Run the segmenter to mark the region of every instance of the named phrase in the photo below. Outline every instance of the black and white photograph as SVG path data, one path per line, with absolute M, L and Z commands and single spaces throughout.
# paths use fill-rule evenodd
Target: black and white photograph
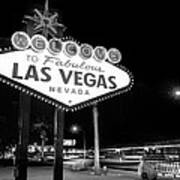
M 113 1 L 51 0 L 24 0 L 15 1 L 5 0 L 0 7 L 0 20 L 1 24 L 0 31 L 0 180 L 171 180 L 180 179 L 180 80 L 179 45 L 179 6 L 174 2 L 143 2 Z

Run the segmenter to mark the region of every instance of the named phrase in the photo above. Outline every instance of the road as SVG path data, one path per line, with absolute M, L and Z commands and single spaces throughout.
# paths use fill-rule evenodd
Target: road
M 106 175 L 98 176 L 96 176 L 89 172 L 83 171 L 79 172 L 75 172 L 68 170 L 64 170 L 64 180 L 139 180 L 139 179 L 135 173 L 126 173 L 118 171 L 114 172 L 110 172 Z M 52 175 L 53 170 L 52 167 L 29 167 L 28 170 L 28 180 L 52 180 L 53 174 Z M 0 180 L 14 180 L 13 175 L 13 168 L 11 167 L 0 167 Z

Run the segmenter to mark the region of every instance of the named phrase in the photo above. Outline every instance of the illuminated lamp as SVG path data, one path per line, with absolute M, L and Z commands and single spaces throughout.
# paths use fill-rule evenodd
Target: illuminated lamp
M 122 57 L 121 53 L 118 49 L 114 48 L 110 48 L 112 49 L 109 49 L 108 54 L 108 59 L 110 63 L 115 64 L 119 63 L 121 61 Z
M 14 33 L 11 38 L 12 45 L 17 49 L 19 50 L 23 50 L 27 49 L 30 45 L 30 41 L 31 42 L 29 35 L 22 31 L 18 31 Z
M 37 52 L 41 52 L 47 48 L 48 46 L 48 41 L 47 40 L 44 36 L 37 34 L 35 35 L 31 38 L 31 46 L 33 50 Z
M 55 55 L 59 54 L 61 52 L 62 48 L 62 44 L 61 40 L 56 38 L 53 38 L 49 40 L 49 44 L 48 48 L 49 52 Z
M 70 57 L 75 56 L 78 52 L 78 47 L 76 43 L 72 41 L 68 41 L 65 43 L 64 50 L 65 54 Z
M 96 61 L 100 62 L 105 61 L 106 57 L 106 54 L 107 52 L 106 48 L 102 47 L 104 46 L 97 46 L 94 50 L 94 56 L 92 57 L 94 57 Z
M 81 58 L 86 60 L 87 59 L 91 58 L 93 53 L 93 49 L 91 45 L 87 44 L 82 44 L 80 47 L 80 54 L 79 54 Z

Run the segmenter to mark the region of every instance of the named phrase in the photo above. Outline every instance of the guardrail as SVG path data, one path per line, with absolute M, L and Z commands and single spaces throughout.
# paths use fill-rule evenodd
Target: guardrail
M 155 165 L 158 175 L 161 176 L 168 176 L 176 178 L 176 177 L 180 177 L 180 162 L 159 162 Z

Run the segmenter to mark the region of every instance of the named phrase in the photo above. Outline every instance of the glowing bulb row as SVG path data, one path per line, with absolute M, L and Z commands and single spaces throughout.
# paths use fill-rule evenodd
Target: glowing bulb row
M 25 50 L 31 47 L 34 51 L 39 53 L 47 49 L 51 54 L 56 55 L 60 54 L 61 52 L 65 53 L 68 57 L 72 57 L 78 55 L 83 59 L 85 60 L 89 59 L 93 57 L 96 61 L 101 62 L 105 61 L 107 59 L 110 63 L 115 64 L 119 63 L 120 62 L 122 58 L 121 53 L 118 49 L 114 48 L 111 48 L 107 51 L 105 47 L 101 46 L 98 46 L 93 49 L 92 45 L 86 44 L 81 44 L 80 46 L 75 42 L 72 40 L 62 41 L 61 39 L 53 38 L 48 41 L 45 37 L 39 34 L 34 35 L 31 39 L 28 34 L 22 31 L 18 31 L 13 34 L 11 38 L 12 45 L 17 49 L 20 50 Z

